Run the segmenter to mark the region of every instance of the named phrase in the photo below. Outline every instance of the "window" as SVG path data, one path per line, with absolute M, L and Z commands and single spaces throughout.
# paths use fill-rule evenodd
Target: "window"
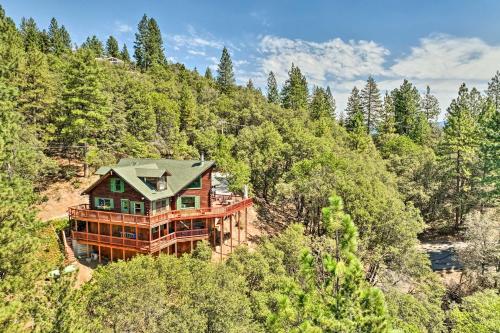
M 131 205 L 132 213 L 133 214 L 137 214 L 144 215 L 144 204 L 143 202 L 139 202 L 133 201 L 129 204 Z
M 201 189 L 202 185 L 202 183 L 201 176 L 198 176 L 194 181 L 187 186 L 187 188 L 192 189 Z
M 179 202 L 180 204 L 178 208 L 179 209 L 192 209 L 199 208 L 199 197 L 197 196 L 183 196 L 179 198 Z
M 121 212 L 124 213 L 129 213 L 130 209 L 129 200 L 127 199 L 121 199 Z
M 111 191 L 114 192 L 118 192 L 123 193 L 124 191 L 124 182 L 122 179 L 118 178 L 111 178 L 111 183 L 110 181 L 111 187 Z
M 98 209 L 109 210 L 114 208 L 114 204 L 113 199 L 107 198 L 105 198 L 95 197 L 95 201 L 94 202 L 96 209 Z

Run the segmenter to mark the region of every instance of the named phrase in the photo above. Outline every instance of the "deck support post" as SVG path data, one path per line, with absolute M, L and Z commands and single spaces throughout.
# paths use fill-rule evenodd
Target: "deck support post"
M 238 230 L 237 228 L 238 234 L 238 245 L 240 245 L 241 241 L 240 236 L 241 220 L 241 213 L 239 210 L 237 213 L 237 226 Z
M 224 235 L 224 221 L 225 217 L 224 216 L 221 218 L 220 225 L 220 256 L 221 262 L 223 257 L 223 253 Z
M 102 246 L 98 245 L 98 262 L 100 263 L 102 262 L 101 257 L 101 247 Z
M 245 208 L 245 240 L 248 245 L 248 208 Z
M 114 248 L 110 247 L 110 261 L 113 262 L 113 249 Z
M 213 245 L 215 249 L 216 246 L 216 235 L 217 231 L 215 223 L 216 219 L 217 218 L 212 218 L 212 224 L 213 240 Z
M 231 214 L 230 217 L 230 253 L 232 253 L 233 249 L 233 214 Z
M 136 248 L 138 248 L 138 226 L 136 223 L 135 228 L 135 238 Z
M 176 240 L 175 247 L 175 255 L 177 258 L 178 254 L 177 247 L 177 242 Z

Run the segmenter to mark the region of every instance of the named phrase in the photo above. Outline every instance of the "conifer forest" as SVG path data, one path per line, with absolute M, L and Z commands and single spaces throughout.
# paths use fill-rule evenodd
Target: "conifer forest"
M 301 63 L 290 64 L 287 78 L 282 83 L 271 70 L 265 86 L 238 84 L 231 47 L 221 47 L 218 68 L 192 69 L 169 59 L 169 47 L 154 16 L 137 16 L 133 47 L 118 42 L 116 35 L 103 40 L 94 35 L 77 45 L 62 21 L 53 17 L 49 26 L 42 26 L 30 17 L 16 23 L 0 6 L 0 332 L 310 332 L 500 332 L 500 156 L 500 60 L 484 91 L 465 84 L 457 86 L 455 96 L 449 105 L 440 105 L 431 85 L 423 88 L 403 78 L 394 90 L 382 91 L 373 75 L 365 78 L 363 84 L 352 88 L 345 109 L 337 107 L 335 87 L 312 85 L 301 71 Z M 228 177 L 230 190 L 241 194 L 245 185 L 254 201 L 255 221 L 272 231 L 254 241 L 254 246 L 239 246 L 221 262 L 213 259 L 211 247 L 202 242 L 190 255 L 142 255 L 96 267 L 89 282 L 76 284 L 76 272 L 67 271 L 61 233 L 68 225 L 68 218 L 46 221 L 38 219 L 37 208 L 46 199 L 41 193 L 52 183 L 64 181 L 77 185 L 83 176 L 73 166 L 87 165 L 90 174 L 125 157 L 197 160 L 202 155 Z M 461 265 L 457 280 L 448 281 L 433 266 L 421 243 L 444 239 L 461 242 L 454 255 Z M 57 268 L 59 275 L 48 274 Z

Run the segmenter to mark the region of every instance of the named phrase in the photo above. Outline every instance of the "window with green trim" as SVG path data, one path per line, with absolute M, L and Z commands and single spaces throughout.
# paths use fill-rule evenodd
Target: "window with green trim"
M 124 191 L 124 182 L 122 179 L 118 178 L 111 178 L 110 182 L 111 190 L 112 192 L 116 192 L 123 193 Z
M 176 209 L 196 209 L 200 208 L 200 197 L 198 196 L 183 196 L 178 198 L 178 208 Z
M 202 185 L 202 180 L 201 176 L 198 176 L 194 181 L 187 186 L 187 188 L 192 189 L 201 189 Z
M 113 199 L 109 198 L 105 198 L 95 197 L 94 201 L 96 209 L 109 210 L 114 208 L 114 203 Z

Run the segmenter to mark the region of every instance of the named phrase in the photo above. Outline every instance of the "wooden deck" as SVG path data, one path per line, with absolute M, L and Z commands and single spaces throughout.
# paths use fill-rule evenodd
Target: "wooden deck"
M 110 236 L 84 232 L 72 231 L 72 238 L 89 244 L 110 245 L 128 248 L 134 248 L 141 252 L 150 253 L 158 251 L 166 247 L 174 244 L 178 241 L 208 239 L 209 235 L 209 229 L 195 229 L 193 230 L 187 230 L 174 232 L 153 240 L 152 241 L 132 239 L 127 238 Z
M 245 208 L 251 207 L 253 204 L 252 198 L 248 198 L 227 206 L 219 206 L 196 209 L 174 210 L 160 213 L 153 215 L 141 215 L 118 213 L 101 210 L 92 210 L 88 204 L 84 204 L 68 208 L 68 215 L 71 220 L 78 220 L 103 223 L 137 226 L 149 228 L 157 226 L 168 221 L 172 221 L 188 219 L 198 219 L 221 218 L 235 213 Z

